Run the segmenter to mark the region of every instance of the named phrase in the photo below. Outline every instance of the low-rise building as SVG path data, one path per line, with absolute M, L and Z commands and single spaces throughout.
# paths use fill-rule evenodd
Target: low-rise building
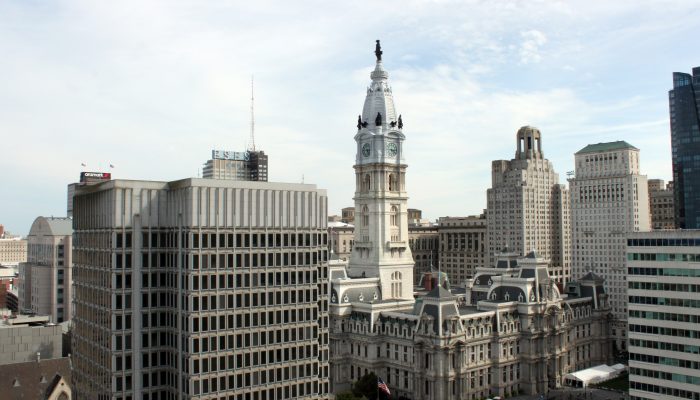
M 447 273 L 453 283 L 462 285 L 467 279 L 473 278 L 477 268 L 482 268 L 488 265 L 487 224 L 485 214 L 477 216 L 459 217 L 443 217 L 439 219 L 439 249 L 440 269 Z
M 66 357 L 46 360 L 39 357 L 32 361 L 0 365 L 0 393 L 3 400 L 27 400 L 31 399 L 54 400 L 69 400 L 73 398 L 70 385 L 71 377 L 71 367 L 70 358 Z
M 674 203 L 673 182 L 669 182 L 665 187 L 662 179 L 650 179 L 648 182 L 649 200 L 652 229 L 656 230 L 663 229 L 675 229 L 674 214 Z
M 62 356 L 62 326 L 50 323 L 49 316 L 18 315 L 12 316 L 5 314 L 0 321 L 0 365 L 36 360 L 38 356 L 43 359 L 54 359 Z
M 13 237 L 9 238 L 4 238 L 0 239 L 0 265 L 16 265 L 22 262 L 25 262 L 27 258 L 27 240 L 17 237 Z

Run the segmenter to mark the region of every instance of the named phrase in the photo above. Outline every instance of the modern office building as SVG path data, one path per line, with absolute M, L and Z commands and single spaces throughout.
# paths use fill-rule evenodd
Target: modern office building
M 648 185 L 651 225 L 653 230 L 668 229 L 675 229 L 674 214 L 674 203 L 673 182 L 669 182 L 665 187 L 662 179 L 649 179 Z
M 27 261 L 19 265 L 19 277 L 18 294 L 20 310 L 29 311 L 41 315 L 48 315 L 53 323 L 59 323 L 72 319 L 72 220 L 69 218 L 37 217 L 33 223 L 27 238 L 28 246 Z
M 74 201 L 74 266 L 73 393 L 76 399 L 290 399 L 326 399 L 328 391 L 327 234 L 327 193 L 313 185 L 202 179 L 186 179 L 170 182 L 116 180 L 77 189 Z
M 676 227 L 683 229 L 700 229 L 700 67 L 694 67 L 691 74 L 677 72 L 673 72 L 673 89 L 669 91 L 669 100 L 674 190 L 675 216 Z
M 212 158 L 205 163 L 202 174 L 203 178 L 210 179 L 218 179 L 248 181 L 268 181 L 268 156 L 262 151 L 257 151 L 249 150 L 244 152 L 240 152 L 220 150 L 212 150 Z
M 13 237 L 9 238 L 4 238 L 0 239 L 0 265 L 16 265 L 22 262 L 25 262 L 27 258 L 27 240 L 19 237 Z
M 407 242 L 408 222 L 406 204 L 404 141 L 403 125 L 395 110 L 388 74 L 383 68 L 381 48 L 377 42 L 377 59 L 356 134 L 356 193 L 356 239 L 349 262 L 332 261 L 330 266 L 331 366 L 332 391 L 336 394 L 350 388 L 351 384 L 370 371 L 379 375 L 389 387 L 393 397 L 426 400 L 479 399 L 494 395 L 507 396 L 522 392 L 530 394 L 541 393 L 562 384 L 565 373 L 608 361 L 610 354 L 607 299 L 600 279 L 591 273 L 580 282 L 570 282 L 566 299 L 547 271 L 549 263 L 532 252 L 520 260 L 516 255 L 498 261 L 493 267 L 478 270 L 475 279 L 451 290 L 446 279 L 438 275 L 438 284 L 427 294 L 415 300 L 411 283 L 413 275 L 412 252 Z
M 575 177 L 570 179 L 572 224 L 573 272 L 574 279 L 592 272 L 604 278 L 613 313 L 616 319 L 613 330 L 618 350 L 625 350 L 627 340 L 626 336 L 627 322 L 627 286 L 625 262 L 625 247 L 627 233 L 650 230 L 649 202 L 647 178 L 640 174 L 640 160 L 639 149 L 623 141 L 587 145 L 575 154 Z
M 462 285 L 468 279 L 473 278 L 478 268 L 484 268 L 488 266 L 487 226 L 485 214 L 477 216 L 459 217 L 443 217 L 439 219 L 439 251 L 440 269 L 447 274 L 453 284 Z
M 632 233 L 627 236 L 627 259 L 629 307 L 629 362 L 630 400 L 700 399 L 700 230 L 677 230 L 642 233 Z
M 487 221 L 489 265 L 495 264 L 495 254 L 506 249 L 523 256 L 534 250 L 542 257 L 551 261 L 550 270 L 555 280 L 561 285 L 570 280 L 570 208 L 568 191 L 564 185 L 559 184 L 559 177 L 550 161 L 544 158 L 541 133 L 536 127 L 524 126 L 518 130 L 516 137 L 516 149 L 515 158 L 511 160 L 497 160 L 492 162 L 492 186 L 487 192 Z

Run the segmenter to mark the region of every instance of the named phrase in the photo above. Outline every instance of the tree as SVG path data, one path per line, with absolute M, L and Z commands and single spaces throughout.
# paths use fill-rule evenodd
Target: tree
M 360 397 L 356 397 L 352 392 L 348 391 L 346 392 L 342 392 L 337 394 L 335 398 L 337 399 L 335 400 L 361 400 L 361 398 Z
M 358 379 L 353 386 L 352 391 L 353 395 L 360 397 L 364 396 L 369 400 L 377 400 L 378 393 L 377 392 L 377 385 L 378 379 L 376 375 L 372 372 L 371 372 L 363 376 Z

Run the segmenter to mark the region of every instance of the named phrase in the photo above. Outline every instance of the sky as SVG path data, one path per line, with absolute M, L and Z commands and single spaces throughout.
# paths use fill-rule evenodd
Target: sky
M 448 1 L 176 1 L 125 0 L 120 2 L 0 0 L 0 224 L 13 233 L 27 234 L 36 216 L 66 216 L 66 184 L 77 181 L 81 170 L 110 172 L 118 179 L 171 180 L 197 176 L 213 149 L 245 150 L 250 136 L 250 79 L 255 79 L 255 142 L 269 157 L 269 181 L 314 183 L 329 192 L 329 214 L 340 214 L 341 208 L 353 205 L 356 119 L 361 112 L 374 63 L 374 41 L 381 38 L 383 57 L 398 113 L 403 114 L 409 207 L 422 209 L 424 218 L 480 214 L 485 207 L 492 160 L 514 158 L 516 131 L 529 124 L 541 129 L 543 151 L 563 181 L 574 168 L 574 153 L 590 143 L 624 140 L 640 149 L 642 174 L 669 181 L 672 171 L 667 97 L 673 71 L 688 72 L 700 63 L 700 3 L 696 1 Z

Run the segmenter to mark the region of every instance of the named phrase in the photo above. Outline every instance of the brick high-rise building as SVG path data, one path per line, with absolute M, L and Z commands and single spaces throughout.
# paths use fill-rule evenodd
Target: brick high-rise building
M 171 182 L 133 181 L 116 180 L 77 189 L 74 201 L 74 271 L 75 311 L 72 349 L 74 394 L 76 399 L 286 399 L 291 398 L 326 399 L 328 391 L 327 216 L 327 193 L 313 185 L 202 179 L 187 179 Z

